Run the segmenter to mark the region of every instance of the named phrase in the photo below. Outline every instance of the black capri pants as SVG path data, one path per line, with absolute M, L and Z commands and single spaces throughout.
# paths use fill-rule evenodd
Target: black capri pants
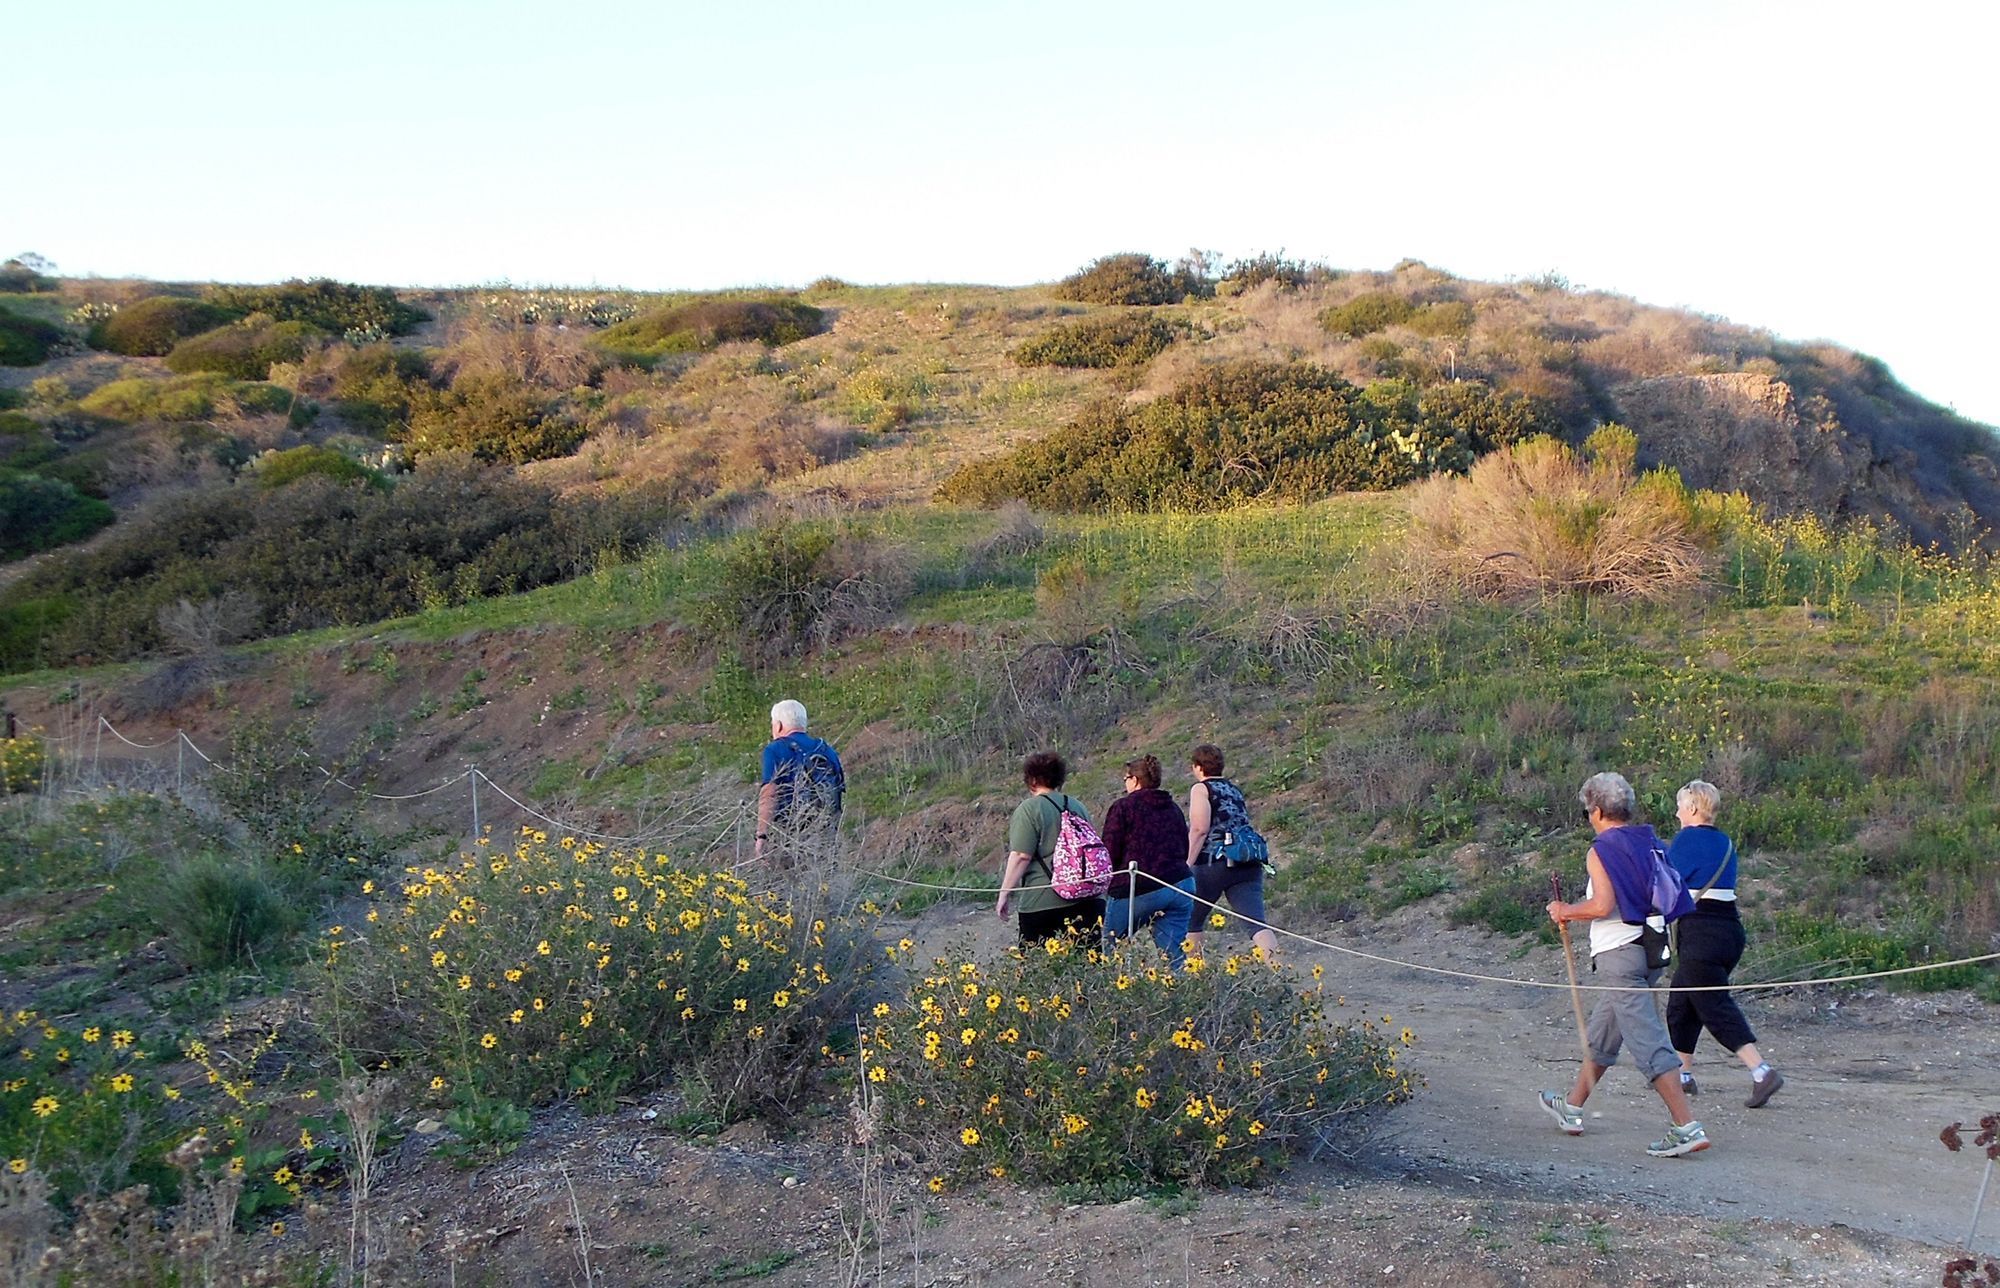
M 1678 921 L 1678 963 L 1669 985 L 1672 989 L 1726 986 L 1745 949 L 1746 935 L 1733 902 L 1702 900 L 1694 912 Z M 1704 1026 L 1723 1047 L 1732 1053 L 1755 1040 L 1755 1035 L 1732 995 L 1726 991 L 1682 993 L 1671 992 L 1665 1016 L 1674 1050 L 1692 1055 Z

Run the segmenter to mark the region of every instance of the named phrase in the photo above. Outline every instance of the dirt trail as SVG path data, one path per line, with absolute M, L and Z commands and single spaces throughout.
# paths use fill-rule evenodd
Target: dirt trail
M 1944 1125 L 2000 1109 L 2000 1031 L 1995 1008 L 1964 992 L 1921 995 L 1815 988 L 1746 994 L 1742 1000 L 1765 1055 L 1786 1074 L 1785 1088 L 1759 1111 L 1743 1106 L 1748 1075 L 1705 1036 L 1696 1061 L 1703 1092 L 1693 1106 L 1715 1145 L 1696 1157 L 1658 1161 L 1642 1152 L 1668 1121 L 1658 1099 L 1628 1065 L 1614 1069 L 1591 1097 L 1586 1134 L 1566 1138 L 1535 1102 L 1538 1088 L 1566 1088 L 1578 1063 L 1577 1037 L 1567 991 L 1470 982 L 1389 966 L 1290 941 L 1294 965 L 1324 964 L 1329 985 L 1358 1015 L 1389 1016 L 1418 1034 L 1411 1064 L 1427 1084 L 1412 1103 L 1395 1111 L 1369 1171 L 1384 1179 L 1441 1186 L 1461 1196 L 1636 1204 L 1719 1226 L 1763 1219 L 1889 1235 L 1943 1246 L 1965 1235 L 1980 1172 L 1969 1152 L 1953 1156 L 1937 1140 Z M 1317 939 L 1395 959 L 1513 978 L 1563 981 L 1559 949 L 1443 925 L 1437 909 L 1418 906 L 1382 922 L 1314 930 Z M 970 936 L 988 952 L 1007 940 L 989 905 L 934 910 L 925 927 L 938 942 Z M 2000 1254 L 2000 1211 L 1987 1211 L 1976 1245 Z

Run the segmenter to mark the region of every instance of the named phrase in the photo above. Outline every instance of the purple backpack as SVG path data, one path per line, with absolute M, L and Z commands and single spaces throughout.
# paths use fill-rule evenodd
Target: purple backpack
M 1066 900 L 1077 900 L 1102 896 L 1109 886 L 1112 872 L 1108 848 L 1092 825 L 1082 816 L 1062 805 L 1059 836 L 1049 862 L 1053 892 Z
M 1663 851 L 1653 847 L 1650 852 L 1652 866 L 1650 889 L 1651 910 L 1671 923 L 1694 910 L 1694 901 L 1687 889 L 1682 875 L 1667 862 Z

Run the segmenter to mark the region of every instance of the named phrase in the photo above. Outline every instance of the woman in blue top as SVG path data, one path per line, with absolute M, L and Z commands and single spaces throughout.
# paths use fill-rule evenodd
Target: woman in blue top
M 1783 1084 L 1783 1077 L 1759 1054 L 1752 1029 L 1726 986 L 1745 949 L 1746 939 L 1736 903 L 1737 859 L 1731 839 L 1713 825 L 1720 803 L 1719 789 L 1703 780 L 1693 780 L 1677 793 L 1677 816 L 1682 826 L 1668 847 L 1668 861 L 1682 877 L 1690 892 L 1700 896 L 1692 913 L 1678 920 L 1678 964 L 1670 985 L 1667 1021 L 1672 1043 L 1680 1058 L 1682 1087 L 1689 1096 L 1697 1093 L 1691 1059 L 1703 1027 L 1751 1071 L 1752 1083 L 1746 1106 L 1761 1108 Z M 1682 992 L 1695 987 L 1714 991 Z

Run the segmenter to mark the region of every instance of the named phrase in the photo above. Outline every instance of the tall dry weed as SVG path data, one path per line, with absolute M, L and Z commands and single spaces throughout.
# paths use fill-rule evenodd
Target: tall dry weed
M 1689 494 L 1676 475 L 1660 472 L 1634 474 L 1629 431 L 1593 436 L 1597 459 L 1587 460 L 1565 444 L 1543 437 L 1486 456 L 1464 477 L 1435 477 L 1413 490 L 1410 499 L 1412 549 L 1420 559 L 1480 592 L 1500 595 L 1574 592 L 1655 598 L 1698 584 L 1708 563 Z

